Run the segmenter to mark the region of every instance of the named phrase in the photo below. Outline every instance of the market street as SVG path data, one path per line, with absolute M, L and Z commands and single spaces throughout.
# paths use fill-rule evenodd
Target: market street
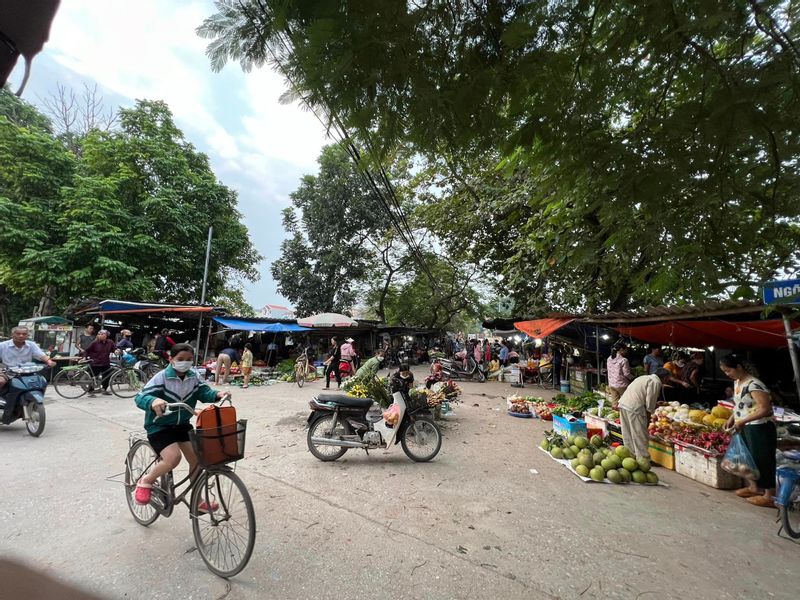
M 536 448 L 547 423 L 507 416 L 505 398 L 512 390 L 507 383 L 463 384 L 463 403 L 443 423 L 443 451 L 429 464 L 413 464 L 398 446 L 389 454 L 351 450 L 336 463 L 320 463 L 306 449 L 307 402 L 322 386 L 318 381 L 301 390 L 291 383 L 233 391 L 240 418 L 248 419 L 247 457 L 236 467 L 255 501 L 258 530 L 254 555 L 244 572 L 227 583 L 210 573 L 196 553 L 186 507 L 144 529 L 133 522 L 120 483 L 106 480 L 122 472 L 128 433 L 141 430 L 142 414 L 131 401 L 110 397 L 65 401 L 48 390 L 47 429 L 40 439 L 29 438 L 21 423 L 0 429 L 0 556 L 21 558 L 33 566 L 109 598 L 533 598 L 740 598 L 753 597 L 796 598 L 800 577 L 797 567 L 800 545 L 777 536 L 776 511 L 751 506 L 729 492 L 717 491 L 659 467 L 658 474 L 670 488 L 585 484 Z M 526 394 L 539 394 L 536 388 L 526 387 Z M 415 368 L 418 380 L 427 369 Z

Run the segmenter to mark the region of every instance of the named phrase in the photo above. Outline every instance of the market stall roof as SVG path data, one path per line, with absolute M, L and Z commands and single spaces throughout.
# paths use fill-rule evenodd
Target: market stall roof
M 20 322 L 28 323 L 43 324 L 54 324 L 58 325 L 71 324 L 69 320 L 59 316 L 41 316 L 39 317 L 33 317 L 21 320 Z
M 190 305 L 182 305 L 158 303 L 145 303 L 124 301 L 111 299 L 107 299 L 96 303 L 80 310 L 76 311 L 76 314 L 86 315 L 109 314 L 158 313 L 190 313 L 199 314 L 212 312 L 218 310 L 212 306 Z
M 600 315 L 587 315 L 581 318 L 581 322 L 596 324 L 609 324 L 657 322 L 694 319 L 705 319 L 726 316 L 736 316 L 757 315 L 765 309 L 763 303 L 746 300 L 730 300 L 728 301 L 712 301 L 697 305 L 655 306 L 649 306 L 639 310 L 620 312 L 611 312 Z
M 291 322 L 278 322 L 271 320 L 244 319 L 232 317 L 212 317 L 214 321 L 228 329 L 237 330 L 259 332 L 285 333 L 292 332 L 309 331 L 311 328 L 304 327 Z
M 615 328 L 620 334 L 650 343 L 683 347 L 703 347 L 712 346 L 728 349 L 757 348 L 776 348 L 785 347 L 786 341 L 783 322 L 779 319 L 752 321 L 729 321 L 716 319 L 703 321 L 694 321 L 678 320 L 638 326 L 621 326 Z M 798 323 L 793 323 L 793 327 L 798 327 Z
M 526 321 L 522 321 L 514 323 L 514 327 L 518 330 L 525 333 L 533 338 L 546 338 L 547 336 L 575 320 L 574 318 L 548 318 Z

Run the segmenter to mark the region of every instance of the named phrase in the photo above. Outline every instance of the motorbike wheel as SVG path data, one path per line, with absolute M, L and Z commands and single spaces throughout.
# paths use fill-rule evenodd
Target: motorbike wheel
M 409 424 L 405 429 L 401 438 L 401 446 L 406 455 L 415 462 L 426 462 L 431 460 L 437 455 L 440 450 L 442 442 L 442 434 L 435 422 L 427 418 L 417 418 L 414 422 Z
M 346 422 L 339 420 L 336 425 L 335 432 L 332 428 L 333 420 L 333 415 L 327 415 L 318 419 L 311 424 L 308 431 L 307 440 L 309 451 L 318 459 L 322 461 L 332 461 L 336 460 L 345 454 L 348 449 L 347 447 L 328 445 L 316 445 L 312 443 L 312 437 L 328 437 L 350 435 L 350 429 Z
M 46 420 L 46 416 L 44 404 L 40 404 L 37 402 L 31 402 L 29 406 L 31 411 L 31 420 L 26 421 L 26 427 L 29 434 L 34 437 L 39 437 L 44 431 Z

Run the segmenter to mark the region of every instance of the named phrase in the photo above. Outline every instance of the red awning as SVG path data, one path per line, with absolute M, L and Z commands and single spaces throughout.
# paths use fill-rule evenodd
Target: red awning
M 534 338 L 545 338 L 559 329 L 575 320 L 574 318 L 548 318 L 528 321 L 515 322 L 514 325 L 516 329 Z
M 777 348 L 787 345 L 782 319 L 747 321 L 739 322 L 718 320 L 704 321 L 674 321 L 642 326 L 615 328 L 620 334 L 651 343 L 683 347 L 705 347 L 712 346 L 725 349 Z M 799 324 L 793 323 L 793 328 L 797 328 Z

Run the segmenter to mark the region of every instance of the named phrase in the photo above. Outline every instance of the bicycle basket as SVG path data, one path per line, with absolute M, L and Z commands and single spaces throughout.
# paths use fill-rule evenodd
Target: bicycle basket
M 239 460 L 244 457 L 246 426 L 247 420 L 239 420 L 235 424 L 219 427 L 196 429 L 190 432 L 190 439 L 201 466 L 206 467 L 225 464 Z

